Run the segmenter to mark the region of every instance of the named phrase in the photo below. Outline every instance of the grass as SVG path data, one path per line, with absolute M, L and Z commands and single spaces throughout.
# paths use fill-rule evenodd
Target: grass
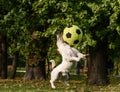
M 23 78 L 19 77 L 17 77 L 17 78 L 13 80 L 14 79 L 0 79 L 0 92 L 120 92 L 120 78 L 118 77 L 113 77 L 113 76 L 110 78 L 111 82 L 112 83 L 106 86 L 90 86 L 86 85 L 85 81 L 86 79 L 86 77 L 84 75 L 80 76 L 78 76 L 72 75 L 68 81 L 70 84 L 70 86 L 68 87 L 64 86 L 63 83 L 62 83 L 58 81 L 55 83 L 57 87 L 58 88 L 54 90 L 52 89 L 51 89 L 49 81 L 49 79 L 48 79 L 45 81 L 39 81 L 35 80 L 29 81 L 23 81 Z

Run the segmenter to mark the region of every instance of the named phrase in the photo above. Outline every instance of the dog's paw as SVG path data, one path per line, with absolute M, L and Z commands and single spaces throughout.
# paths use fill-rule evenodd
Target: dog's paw
M 70 86 L 69 82 L 68 84 L 67 82 L 66 86 Z
M 65 81 L 64 83 L 66 86 L 70 86 L 70 84 Z
M 84 57 L 85 55 L 81 53 L 77 53 L 77 56 L 80 57 Z
M 52 80 L 50 80 L 51 87 L 52 89 L 56 89 L 56 88 Z
M 56 87 L 54 86 L 52 86 L 52 89 L 56 89 Z

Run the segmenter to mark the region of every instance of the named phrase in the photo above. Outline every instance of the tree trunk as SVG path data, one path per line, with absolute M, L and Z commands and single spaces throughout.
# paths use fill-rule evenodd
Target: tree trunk
M 80 62 L 78 62 L 76 68 L 76 75 L 80 75 L 80 71 L 81 65 L 80 67 Z
M 115 76 L 119 76 L 119 67 L 117 63 L 115 71 Z
M 3 79 L 7 78 L 7 43 L 6 36 L 0 33 L 0 63 L 1 69 L 0 67 L 1 71 L 0 69 L 1 75 L 2 80 Z
M 11 79 L 14 79 L 16 74 L 17 67 L 18 57 L 18 52 L 15 52 L 17 53 L 13 55 L 12 58 L 13 62 L 12 60 L 12 72 L 10 76 Z
M 45 66 L 45 60 L 41 61 L 40 62 L 38 58 L 37 60 L 35 55 L 33 58 L 29 60 L 29 64 L 27 61 L 26 72 L 24 80 L 29 80 L 33 79 L 40 80 L 46 79 Z M 32 63 L 32 64 L 31 65 L 31 63 Z M 37 64 L 36 65 L 36 63 L 37 63 Z
M 101 43 L 97 45 L 96 50 L 93 50 L 93 48 L 88 49 L 90 50 L 90 56 L 88 62 L 88 75 L 87 84 L 88 84 L 95 85 L 93 84 L 98 85 L 105 85 L 109 83 L 108 78 L 107 63 L 107 56 L 106 49 L 107 51 L 106 46 L 106 45 Z
M 2 65 L 2 61 L 1 63 L 2 59 L 1 46 L 0 48 L 0 75 L 1 77 Z
M 39 38 L 35 39 L 32 39 L 34 40 L 30 43 L 29 47 L 30 46 L 29 48 L 33 51 L 30 52 L 28 59 L 29 57 L 29 59 L 26 65 L 26 71 L 25 75 L 24 80 L 32 80 L 30 79 L 45 80 L 46 78 L 46 73 L 45 69 L 46 59 L 48 48 L 49 43 L 48 42 L 48 38 L 46 38 L 42 37 L 44 38 L 40 37 L 42 38 L 37 39 Z M 34 46 L 31 44 L 34 44 L 35 47 L 31 47 Z M 36 53 L 37 51 L 37 55 Z

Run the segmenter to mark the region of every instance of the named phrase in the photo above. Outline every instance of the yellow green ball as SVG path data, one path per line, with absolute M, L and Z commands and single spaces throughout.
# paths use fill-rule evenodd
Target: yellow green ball
M 63 30 L 63 40 L 70 45 L 75 45 L 79 43 L 82 39 L 83 34 L 81 29 L 77 26 L 76 25 L 72 25 L 67 27 Z

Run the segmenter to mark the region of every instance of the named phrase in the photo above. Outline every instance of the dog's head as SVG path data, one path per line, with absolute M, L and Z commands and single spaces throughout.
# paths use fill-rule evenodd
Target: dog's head
M 66 48 L 67 44 L 63 41 L 62 34 L 57 34 L 57 43 L 56 43 L 58 48 L 59 49 L 57 49 L 60 54 L 62 54 Z

